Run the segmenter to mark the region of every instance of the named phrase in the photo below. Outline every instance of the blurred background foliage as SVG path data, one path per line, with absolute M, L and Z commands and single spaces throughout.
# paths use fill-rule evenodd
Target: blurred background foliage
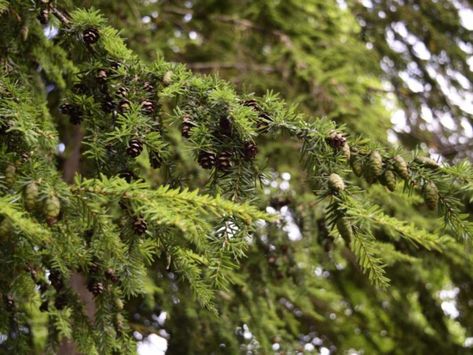
M 471 1 L 367 0 L 329 1 L 265 0 L 121 1 L 82 1 L 81 5 L 97 7 L 107 14 L 115 27 L 120 28 L 127 44 L 149 62 L 160 56 L 172 61 L 185 63 L 196 73 L 215 73 L 237 85 L 240 91 L 260 94 L 272 90 L 314 117 L 326 117 L 347 126 L 352 137 L 362 136 L 380 142 L 394 141 L 408 148 L 422 147 L 446 160 L 471 158 L 472 117 L 471 72 L 472 37 L 471 26 Z M 398 255 L 386 243 L 386 255 L 391 255 L 389 270 L 393 285 L 384 292 L 374 289 L 358 271 L 350 254 L 323 226 L 323 207 L 314 203 L 300 170 L 293 158 L 295 148 L 290 141 L 263 142 L 262 154 L 274 171 L 273 181 L 265 190 L 271 211 L 285 215 L 283 228 L 265 229 L 255 240 L 232 289 L 221 294 L 221 317 L 196 310 L 190 299 L 172 289 L 165 273 L 154 275 L 157 288 L 156 296 L 138 307 L 142 324 L 156 324 L 150 318 L 151 307 L 158 305 L 170 315 L 163 327 L 169 332 L 169 353 L 214 353 L 262 349 L 289 353 L 325 347 L 336 353 L 358 350 L 365 353 L 422 354 L 468 353 L 472 343 L 473 307 L 470 253 L 455 245 L 448 257 L 439 258 L 436 252 L 424 252 L 398 239 L 397 246 L 410 257 Z M 388 196 L 382 187 L 370 189 L 370 197 L 388 213 L 411 221 L 420 227 L 434 232 L 440 227 L 426 211 L 396 194 Z M 387 231 L 379 230 L 378 239 L 386 238 Z M 167 297 L 174 292 L 178 300 Z

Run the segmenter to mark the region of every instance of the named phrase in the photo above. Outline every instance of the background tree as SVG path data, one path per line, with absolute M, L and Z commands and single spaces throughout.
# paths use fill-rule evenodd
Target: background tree
M 0 98 L 1 133 L 1 261 L 4 271 L 0 278 L 3 301 L 0 318 L 5 351 L 40 352 L 129 353 L 135 351 L 134 334 L 158 333 L 168 338 L 169 353 L 299 352 L 325 348 L 341 353 L 353 350 L 369 353 L 467 353 L 471 328 L 471 258 L 468 247 L 471 230 L 472 169 L 468 163 L 441 166 L 418 152 L 409 154 L 388 144 L 387 129 L 396 103 L 405 111 L 409 130 L 398 137 L 409 149 L 421 142 L 450 158 L 455 156 L 469 126 L 468 115 L 433 81 L 445 76 L 450 87 L 467 89 L 471 74 L 467 66 L 472 34 L 463 27 L 457 10 L 469 4 L 442 1 L 418 3 L 297 1 L 169 1 L 143 2 L 130 0 L 124 4 L 113 1 L 0 2 L 2 34 Z M 426 109 L 434 113 L 433 123 L 450 114 L 458 131 L 453 133 L 433 124 L 428 135 L 419 135 Z M 459 313 L 455 318 L 443 313 L 444 291 L 452 290 Z M 413 89 L 412 76 L 423 85 L 423 92 Z M 394 51 L 395 41 L 405 43 L 401 53 Z M 431 68 L 441 68 L 443 74 L 434 78 Z M 218 72 L 221 79 L 197 74 Z M 429 60 L 420 58 L 428 48 Z

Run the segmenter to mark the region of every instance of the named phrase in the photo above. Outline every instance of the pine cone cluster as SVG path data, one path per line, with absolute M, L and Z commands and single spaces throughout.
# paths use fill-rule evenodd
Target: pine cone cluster
M 129 156 L 133 158 L 135 158 L 139 156 L 143 150 L 143 146 L 142 142 L 138 139 L 136 138 L 134 138 L 129 141 L 128 146 L 126 151 Z

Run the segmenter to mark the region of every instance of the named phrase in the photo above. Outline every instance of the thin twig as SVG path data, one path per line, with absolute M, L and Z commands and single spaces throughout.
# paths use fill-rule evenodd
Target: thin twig
M 61 23 L 67 26 L 68 24 L 69 26 L 70 21 L 66 15 L 61 11 L 55 7 L 53 7 L 51 6 L 50 10 L 56 18 L 58 18 Z

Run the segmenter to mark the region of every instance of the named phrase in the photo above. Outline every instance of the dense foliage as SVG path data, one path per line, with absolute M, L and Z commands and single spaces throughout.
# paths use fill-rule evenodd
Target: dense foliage
M 0 346 L 3 351 L 25 353 L 135 353 L 137 334 L 166 336 L 170 354 L 301 352 L 327 348 L 334 352 L 395 353 L 469 353 L 473 331 L 471 255 L 473 173 L 465 143 L 471 127 L 469 114 L 455 99 L 468 97 L 470 82 L 471 33 L 462 25 L 459 10 L 470 4 L 445 0 L 429 1 L 212 1 L 0 1 L 0 207 L 1 265 Z M 388 142 L 391 115 L 396 109 L 403 110 L 407 125 L 396 136 L 403 148 Z M 454 293 L 458 315 L 445 314 L 443 293 Z M 442 163 L 430 158 L 428 152 L 443 155 Z

